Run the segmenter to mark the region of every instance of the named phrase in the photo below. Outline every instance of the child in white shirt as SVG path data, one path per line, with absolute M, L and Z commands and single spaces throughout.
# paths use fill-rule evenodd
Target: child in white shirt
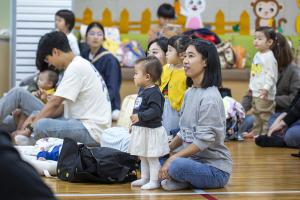
M 275 108 L 275 104 L 276 84 L 278 77 L 278 67 L 277 60 L 279 56 L 277 56 L 280 50 L 278 44 L 277 33 L 269 27 L 260 27 L 256 30 L 253 44 L 258 51 L 253 59 L 251 70 L 251 75 L 250 79 L 249 88 L 252 93 L 253 100 L 252 101 L 252 105 L 254 117 L 255 117 L 253 129 L 251 135 L 255 136 L 267 133 L 268 125 L 268 121 L 270 117 L 273 113 Z
M 64 32 L 67 36 L 72 52 L 77 56 L 78 55 L 80 55 L 80 52 L 77 40 L 73 33 L 72 32 L 75 22 L 75 17 L 73 12 L 69 10 L 60 10 L 56 12 L 55 17 L 55 27 L 57 30 L 58 31 Z

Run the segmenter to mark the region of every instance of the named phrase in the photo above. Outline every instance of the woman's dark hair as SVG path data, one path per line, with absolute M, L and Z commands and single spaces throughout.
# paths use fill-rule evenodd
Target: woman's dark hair
M 86 38 L 88 34 L 88 33 L 92 28 L 96 27 L 100 29 L 103 33 L 103 38 L 105 41 L 105 33 L 103 25 L 98 22 L 91 22 L 88 26 L 86 32 Z
M 156 39 L 155 39 L 150 42 L 147 47 L 147 52 L 148 52 L 152 44 L 157 43 L 157 44 L 162 50 L 162 52 L 163 50 L 165 54 L 166 53 L 168 49 L 168 39 L 165 37 L 161 37 Z
M 157 17 L 159 17 L 171 19 L 175 19 L 175 11 L 174 7 L 170 4 L 166 3 L 164 3 L 160 5 L 157 11 Z
M 273 43 L 270 49 L 272 50 L 277 61 L 279 70 L 283 70 L 282 69 L 287 67 L 292 61 L 293 59 L 293 55 L 292 50 L 288 43 L 286 39 L 282 34 L 278 33 L 275 32 L 274 29 L 264 26 L 262 27 L 258 27 L 256 30 L 256 32 L 262 32 L 268 40 L 273 40 Z
M 55 48 L 63 52 L 70 52 L 72 51 L 70 47 L 68 39 L 65 33 L 57 31 L 56 31 L 45 34 L 44 37 L 43 35 L 39 41 L 37 50 L 36 55 L 36 65 L 39 70 L 42 71 L 48 68 L 48 63 L 45 62 L 45 60 L 48 55 L 52 55 L 52 52 L 54 48 Z
M 64 19 L 65 21 L 65 23 L 69 31 L 70 32 L 71 32 L 74 26 L 75 22 L 75 16 L 73 12 L 69 10 L 67 10 L 63 9 L 65 10 L 60 10 L 56 12 L 55 16 L 58 16 Z
M 145 74 L 149 74 L 153 82 L 157 82 L 161 83 L 160 82 L 162 71 L 162 65 L 158 59 L 154 56 L 151 56 L 147 57 L 138 59 L 135 63 L 137 64 L 142 63 L 144 64 L 144 70 Z
M 177 35 L 170 37 L 168 41 L 168 45 L 169 45 L 176 49 L 176 50 L 178 54 L 183 53 L 185 52 L 187 47 L 188 47 L 189 43 L 191 40 L 189 36 L 183 35 Z
M 201 85 L 202 88 L 207 88 L 213 86 L 220 88 L 222 84 L 221 69 L 221 67 L 217 50 L 214 44 L 210 42 L 204 40 L 198 39 L 194 39 L 190 41 L 189 45 L 190 45 L 194 46 L 196 50 L 202 57 L 202 59 L 206 60 L 206 65 L 203 78 Z M 188 77 L 187 81 L 187 85 L 190 87 L 193 83 L 191 78 Z
M 288 66 L 293 60 L 294 59 L 293 54 L 292 48 L 290 46 L 287 40 L 281 33 L 277 33 L 276 48 L 273 49 L 274 56 L 275 56 L 277 60 L 278 66 L 279 71 L 280 71 Z

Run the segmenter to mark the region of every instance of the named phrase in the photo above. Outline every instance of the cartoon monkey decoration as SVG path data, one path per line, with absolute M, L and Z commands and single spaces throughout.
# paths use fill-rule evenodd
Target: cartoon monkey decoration
M 252 0 L 251 5 L 253 8 L 254 14 L 255 14 L 257 18 L 255 22 L 255 27 L 266 26 L 272 27 L 274 30 L 281 29 L 282 25 L 282 23 L 287 23 L 287 21 L 285 18 L 281 18 L 278 20 L 278 24 L 276 26 L 276 20 L 275 18 L 283 8 L 283 5 L 280 4 L 276 1 L 278 0 Z

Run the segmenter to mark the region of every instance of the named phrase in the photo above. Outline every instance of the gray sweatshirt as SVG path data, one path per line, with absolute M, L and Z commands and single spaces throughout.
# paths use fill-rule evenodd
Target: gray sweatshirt
M 224 143 L 226 124 L 225 113 L 222 99 L 217 87 L 210 87 L 206 89 L 198 88 L 191 88 L 187 90 L 184 99 L 181 112 L 181 116 L 179 124 L 180 126 L 180 131 L 178 135 L 183 141 L 183 146 L 186 147 L 190 144 L 194 143 L 201 151 L 191 157 L 191 159 L 212 166 L 230 174 L 232 171 L 232 160 L 229 152 Z

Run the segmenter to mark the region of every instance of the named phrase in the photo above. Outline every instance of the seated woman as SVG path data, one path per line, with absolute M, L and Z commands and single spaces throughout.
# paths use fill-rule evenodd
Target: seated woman
M 160 178 L 164 179 L 161 184 L 163 189 L 168 190 L 177 190 L 192 187 L 204 189 L 207 188 L 222 188 L 227 184 L 232 170 L 232 160 L 229 152 L 224 144 L 225 132 L 225 113 L 221 95 L 218 90 L 221 85 L 221 70 L 217 50 L 213 44 L 202 40 L 197 39 L 191 41 L 186 51 L 186 57 L 183 61 L 186 75 L 190 80 L 192 87 L 187 90 L 182 107 L 179 126 L 180 130 L 177 135 L 170 144 L 171 151 L 182 145 L 184 147 L 180 152 L 172 153 L 160 169 Z
M 289 109 L 279 115 L 273 115 L 270 119 L 269 124 L 271 124 L 270 128 L 268 132 L 268 136 L 270 137 L 273 135 L 278 134 L 282 136 L 283 137 L 277 137 L 277 140 L 280 139 L 284 142 L 286 146 L 299 148 L 300 146 L 300 89 L 299 89 L 297 94 L 290 106 Z M 259 144 L 261 139 L 260 138 L 256 138 L 256 144 L 260 145 Z M 272 146 L 274 145 L 270 145 L 268 146 Z
M 163 67 L 166 63 L 167 65 L 166 54 L 166 53 L 168 49 L 168 39 L 164 37 L 163 37 L 152 40 L 148 45 L 147 50 L 147 56 L 153 56 L 157 57 L 162 65 Z
M 86 35 L 86 39 L 89 49 L 81 53 L 83 57 L 91 62 L 102 76 L 108 89 L 110 99 L 112 108 L 112 116 L 113 120 L 117 120 L 119 115 L 120 109 L 120 96 L 121 76 L 121 72 L 119 63 L 117 59 L 109 52 L 102 46 L 105 39 L 105 34 L 103 26 L 97 22 L 92 22 L 87 28 Z

